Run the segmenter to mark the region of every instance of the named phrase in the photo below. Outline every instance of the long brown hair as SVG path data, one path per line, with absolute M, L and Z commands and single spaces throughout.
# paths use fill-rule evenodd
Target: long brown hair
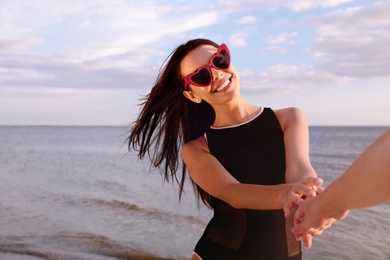
M 212 107 L 207 103 L 202 101 L 199 105 L 189 100 L 183 95 L 184 85 L 184 80 L 181 74 L 181 63 L 183 59 L 189 52 L 202 45 L 211 45 L 219 48 L 218 44 L 208 39 L 195 39 L 179 46 L 170 54 L 161 68 L 159 74 L 151 92 L 143 97 L 141 105 L 141 111 L 132 126 L 131 132 L 128 138 L 128 147 L 129 151 L 134 150 L 138 152 L 138 157 L 142 160 L 146 154 L 154 167 L 158 168 L 166 181 L 171 182 L 176 181 L 179 186 L 179 202 L 183 192 L 187 169 L 180 156 L 180 149 L 183 144 L 200 136 L 208 129 L 215 119 L 215 113 Z M 198 199 L 201 199 L 207 206 L 212 207 L 210 196 L 191 180 L 193 186 Z M 181 177 L 177 173 L 181 165 Z

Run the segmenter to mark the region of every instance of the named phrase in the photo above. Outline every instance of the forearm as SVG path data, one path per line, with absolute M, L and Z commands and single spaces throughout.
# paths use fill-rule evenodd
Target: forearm
M 224 201 L 234 207 L 251 209 L 264 210 L 279 209 L 283 208 L 286 202 L 296 203 L 296 200 L 302 195 L 313 196 L 313 191 L 310 187 L 318 185 L 317 180 L 313 178 L 289 184 L 269 185 L 265 185 L 247 184 L 241 183 L 230 174 L 216 158 L 209 153 L 206 140 L 203 138 L 199 138 L 186 144 L 182 149 L 182 157 L 187 167 L 193 181 L 206 192 L 212 196 Z
M 288 109 L 277 112 L 278 118 L 284 133 L 285 152 L 286 160 L 286 172 L 285 179 L 286 183 L 300 182 L 304 177 L 318 177 L 310 162 L 309 153 L 309 131 L 305 115 L 300 109 L 292 108 L 293 109 Z
M 267 210 L 282 209 L 287 200 L 287 195 L 292 188 L 292 184 L 266 185 L 244 184 L 231 184 L 226 187 L 227 191 L 226 197 L 220 198 L 228 203 L 233 207 L 237 208 L 241 208 L 263 210 Z
M 327 215 L 331 216 L 339 214 L 344 211 L 351 209 L 363 208 L 390 201 L 390 131 L 388 131 L 376 140 L 368 149 L 364 151 L 344 174 L 328 186 L 319 199 L 323 205 L 328 205 L 323 207 L 328 212 Z
M 285 180 L 287 184 L 288 183 L 301 182 L 302 180 L 303 179 L 307 177 L 312 177 L 317 178 L 317 175 L 314 169 L 311 165 L 309 161 L 308 163 L 302 164 L 297 167 L 294 169 L 288 169 L 286 172 L 286 176 Z

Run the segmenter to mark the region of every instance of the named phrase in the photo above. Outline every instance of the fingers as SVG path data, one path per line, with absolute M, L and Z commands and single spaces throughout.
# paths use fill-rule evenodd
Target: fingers
M 329 219 L 327 223 L 321 228 L 321 230 L 325 230 L 331 227 L 331 225 L 337 220 L 333 219 Z
M 304 220 L 305 214 L 304 210 L 301 209 L 303 208 L 297 208 L 299 209 L 295 212 L 294 219 L 294 227 L 292 228 L 292 232 L 295 233 L 297 240 L 303 236 L 300 236 L 304 233 L 308 233 L 311 227 L 305 226 Z
M 316 230 L 312 228 L 311 228 L 305 233 L 295 233 L 296 240 L 299 241 L 303 240 L 303 243 L 306 249 L 307 249 L 311 248 L 312 244 L 312 240 L 313 236 L 318 236 L 322 235 L 323 231 L 324 230 Z
M 316 186 L 315 189 L 317 193 L 318 196 L 320 194 L 326 189 L 321 186 Z
M 308 233 L 304 234 L 303 233 L 302 237 L 305 248 L 308 249 L 312 246 L 312 235 L 311 235 Z
M 302 233 L 295 233 L 295 237 L 297 241 L 301 241 L 303 236 Z
M 323 233 L 324 229 L 309 229 L 309 232 L 308 233 L 312 236 L 321 236 Z
M 295 183 L 292 188 L 293 193 L 294 191 L 295 200 L 294 198 L 294 203 L 298 205 L 304 200 L 300 198 L 302 197 L 300 196 L 304 195 L 307 197 L 312 197 L 316 196 L 316 192 L 308 186 L 304 184 L 300 183 Z
M 291 212 L 292 204 L 288 202 L 288 203 L 285 204 L 283 208 L 284 214 L 285 214 L 285 218 L 289 218 L 291 216 Z
M 295 202 L 288 202 L 284 205 L 283 209 L 285 216 L 285 218 L 287 218 L 291 217 L 292 213 L 295 212 L 295 211 L 297 208 L 298 207 Z M 299 199 L 299 197 L 295 195 L 297 199 L 298 197 Z
M 311 177 L 304 177 L 302 183 L 294 183 L 291 188 L 291 189 L 287 194 L 287 201 L 284 206 L 283 208 L 285 215 L 286 218 L 290 216 L 291 214 L 291 210 L 295 207 L 300 205 L 303 201 L 303 196 L 306 197 L 314 197 L 320 193 L 324 189 L 320 186 L 323 182 L 321 178 Z
M 308 233 L 301 234 L 304 245 L 306 249 L 307 249 L 311 248 L 312 244 L 312 240 L 313 236 L 317 236 L 322 235 L 323 231 L 321 230 L 316 230 L 311 228 Z
M 299 183 L 296 183 L 291 186 L 291 190 L 287 193 L 287 199 L 285 204 L 283 208 L 286 219 L 287 218 L 291 215 L 291 211 L 298 206 L 303 202 L 302 196 L 304 195 L 307 197 L 312 197 L 316 196 L 316 192 L 314 191 L 309 187 L 303 184 Z
M 302 181 L 305 185 L 310 186 L 321 186 L 323 184 L 323 180 L 321 178 L 308 176 L 308 177 L 303 178 Z
M 301 218 L 298 222 L 298 224 L 296 224 L 297 222 L 295 218 L 294 221 L 295 224 L 293 228 L 292 227 L 292 232 L 296 235 L 296 239 L 298 237 L 302 237 L 302 234 L 309 234 L 313 236 L 321 236 L 326 229 L 330 228 L 332 224 L 335 221 L 329 221 L 321 226 L 321 227 L 315 229 L 315 228 L 306 227 L 304 221 L 303 223 Z
M 323 231 L 331 227 L 332 222 L 329 222 L 320 227 L 315 229 L 304 225 L 306 223 L 304 223 L 301 218 L 299 221 L 296 221 L 296 219 L 294 219 L 294 227 L 292 228 L 292 232 L 296 234 L 300 234 L 307 233 L 311 234 L 313 236 L 319 236 L 323 234 Z

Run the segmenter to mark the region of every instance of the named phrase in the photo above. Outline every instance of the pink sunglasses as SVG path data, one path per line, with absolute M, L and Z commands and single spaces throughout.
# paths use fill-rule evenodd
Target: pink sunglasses
M 226 44 L 221 44 L 216 53 L 210 59 L 208 65 L 202 66 L 195 71 L 196 72 L 191 73 L 184 77 L 184 80 L 187 84 L 183 87 L 187 88 L 188 84 L 194 85 L 200 87 L 205 87 L 211 85 L 212 79 L 212 73 L 210 69 L 212 67 L 219 69 L 225 69 L 229 68 L 231 59 L 229 50 Z

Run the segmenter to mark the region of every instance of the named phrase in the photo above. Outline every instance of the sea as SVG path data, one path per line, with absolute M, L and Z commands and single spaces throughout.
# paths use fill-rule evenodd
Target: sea
M 164 181 L 158 171 L 152 168 L 147 160 L 140 161 L 135 154 L 127 150 L 126 140 L 129 130 L 129 126 L 0 126 L 0 259 L 25 260 L 105 260 L 190 259 L 195 245 L 212 215 L 211 211 L 202 205 L 198 206 L 190 185 L 185 186 L 185 193 L 179 203 L 177 185 Z M 363 260 L 390 259 L 390 203 L 351 211 L 345 219 L 336 222 L 321 236 L 314 238 L 312 248 L 303 250 L 303 258 L 321 260 L 346 259 Z M 311 126 L 310 131 L 310 157 L 317 174 L 324 179 L 324 187 L 342 174 L 368 145 L 390 127 L 330 127 Z

